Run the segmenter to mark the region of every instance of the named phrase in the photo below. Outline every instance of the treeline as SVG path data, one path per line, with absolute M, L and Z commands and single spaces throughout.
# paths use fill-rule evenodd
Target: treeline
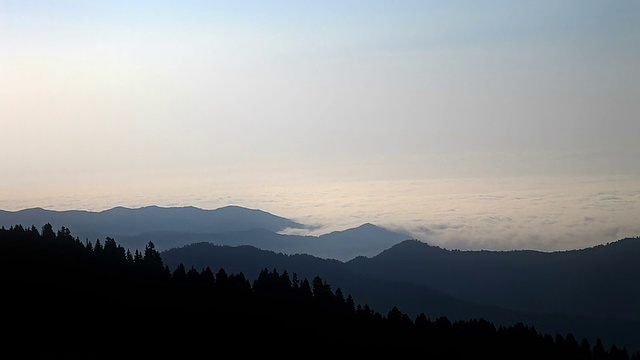
M 24 358 L 104 359 L 109 358 L 171 358 L 272 355 L 282 358 L 339 358 L 376 355 L 448 359 L 525 359 L 640 360 L 640 354 L 614 345 L 605 347 L 600 340 L 577 339 L 571 334 L 544 334 L 523 323 L 497 327 L 486 320 L 451 321 L 445 317 L 431 319 L 422 314 L 413 319 L 396 307 L 382 313 L 358 302 L 339 288 L 335 289 L 319 276 L 309 280 L 283 270 L 264 268 L 254 280 L 247 279 L 243 273 L 229 274 L 222 268 L 187 269 L 182 263 L 173 270 L 165 265 L 153 242 L 149 242 L 144 251 L 129 252 L 110 238 L 93 242 L 72 237 L 69 229 L 63 227 L 56 231 L 48 223 L 41 228 L 17 226 L 0 229 L 0 273 L 5 315 L 3 319 L 3 351 Z

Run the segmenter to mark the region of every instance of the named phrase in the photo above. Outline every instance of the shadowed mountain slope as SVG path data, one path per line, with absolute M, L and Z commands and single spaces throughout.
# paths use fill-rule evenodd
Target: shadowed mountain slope
M 453 319 L 462 319 L 473 318 L 491 311 L 501 315 L 501 310 L 488 306 L 480 306 L 467 301 L 460 300 L 441 292 L 406 282 L 362 278 L 354 274 L 343 261 L 324 259 L 305 254 L 292 255 L 262 250 L 249 245 L 239 246 L 216 245 L 209 243 L 198 243 L 161 252 L 162 260 L 171 268 L 183 264 L 188 268 L 192 267 L 198 270 L 210 267 L 215 270 L 221 268 L 231 272 L 242 272 L 249 279 L 255 279 L 263 269 L 285 271 L 300 278 L 310 278 L 318 273 L 331 284 L 334 289 L 338 287 L 345 289 L 361 302 L 368 304 L 384 314 L 396 304 L 401 304 L 403 311 L 414 316 L 422 312 L 432 317 L 447 316 Z M 505 321 L 513 320 L 505 315 Z
M 200 242 L 207 242 L 219 245 L 227 245 L 231 246 L 250 245 L 260 249 L 290 254 L 307 254 L 322 258 L 345 261 L 350 260 L 358 256 L 373 256 L 408 238 L 408 236 L 390 231 L 372 224 L 365 224 L 358 227 L 342 231 L 338 231 L 318 236 L 285 235 L 262 229 L 256 229 L 208 234 L 164 231 L 147 233 L 130 236 L 121 236 L 117 238 L 118 242 L 131 249 L 142 249 L 151 240 L 160 251 Z
M 315 255 L 324 258 L 331 258 L 346 261 L 359 256 L 364 256 L 369 257 L 374 256 L 396 244 L 411 238 L 408 234 L 397 233 L 370 223 L 366 223 L 357 227 L 341 231 L 336 231 L 318 236 L 317 246 L 311 248 L 307 253 Z
M 640 238 L 627 238 L 612 243 L 579 250 L 552 252 L 548 253 L 536 251 L 463 251 L 447 250 L 414 240 L 402 242 L 372 258 L 357 258 L 348 263 L 349 269 L 363 277 L 394 281 L 400 279 L 429 287 L 471 301 L 517 310 L 541 312 L 555 312 L 596 317 L 640 320 L 640 271 Z
M 392 263 L 397 260 L 393 253 L 404 248 L 408 251 L 412 246 L 422 246 L 408 240 L 371 259 L 361 257 L 345 263 L 337 260 L 327 260 L 307 255 L 290 255 L 261 250 L 251 246 L 221 246 L 208 243 L 200 243 L 173 249 L 162 252 L 162 257 L 169 266 L 176 266 L 180 263 L 198 270 L 209 266 L 213 269 L 221 267 L 234 272 L 242 272 L 249 278 L 254 278 L 264 268 L 294 273 L 301 278 L 319 274 L 333 285 L 353 295 L 358 302 L 368 304 L 378 311 L 385 312 L 394 304 L 411 316 L 422 313 L 432 318 L 446 316 L 453 320 L 460 319 L 483 318 L 498 324 L 510 324 L 521 321 L 533 325 L 540 330 L 553 333 L 572 333 L 577 336 L 586 337 L 594 341 L 599 338 L 608 343 L 614 342 L 631 348 L 640 349 L 640 321 L 606 319 L 566 314 L 555 311 L 549 312 L 532 312 L 512 310 L 489 304 L 485 305 L 450 295 L 443 291 L 418 283 L 418 271 L 405 278 L 394 274 Z M 386 268 L 379 271 L 364 272 L 364 268 L 375 260 L 386 257 Z M 414 263 L 409 261 L 400 267 L 409 274 Z M 446 256 L 445 250 L 429 247 L 427 251 L 433 251 L 441 256 Z M 445 270 L 433 276 L 446 276 Z M 415 259 L 421 258 L 419 250 Z M 476 286 L 470 283 L 469 287 Z

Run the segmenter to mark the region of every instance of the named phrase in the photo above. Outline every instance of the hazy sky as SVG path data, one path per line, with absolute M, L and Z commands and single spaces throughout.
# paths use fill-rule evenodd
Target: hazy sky
M 634 187 L 640 177 L 640 3 L 636 1 L 204 1 L 0 1 L 0 111 L 2 168 L 0 204 L 3 209 L 17 209 L 18 205 L 66 208 L 106 206 L 100 200 L 102 195 L 124 205 L 139 203 L 130 196 L 134 192 L 158 205 L 173 193 L 181 194 L 197 181 L 191 192 L 204 191 L 245 199 L 252 208 L 261 186 L 304 187 L 309 195 L 325 184 L 514 177 L 625 177 Z M 43 206 L 25 199 L 51 199 Z M 307 216 L 292 209 L 288 216 Z M 247 189 L 257 189 L 251 198 Z

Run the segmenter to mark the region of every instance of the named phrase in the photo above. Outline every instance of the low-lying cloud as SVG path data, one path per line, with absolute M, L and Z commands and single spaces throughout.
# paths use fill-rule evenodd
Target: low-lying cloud
M 319 235 L 333 231 L 347 229 L 368 222 L 407 234 L 412 237 L 440 247 L 452 249 L 495 250 L 529 249 L 551 251 L 583 248 L 618 240 L 625 237 L 640 235 L 640 179 L 633 177 L 513 177 L 515 178 L 444 179 L 306 184 L 302 183 L 281 185 L 225 187 L 218 189 L 193 181 L 188 188 L 167 191 L 161 186 L 135 189 L 135 197 L 130 194 L 101 192 L 100 194 L 80 193 L 75 197 L 21 198 L 18 202 L 7 197 L 0 199 L 0 208 L 11 209 L 39 206 L 62 210 L 67 209 L 101 210 L 115 206 L 181 206 L 188 205 L 211 209 L 231 204 L 260 209 L 309 225 L 307 229 L 294 229 L 297 235 Z
M 334 194 L 324 192 L 323 205 L 312 212 L 305 212 L 305 202 L 300 202 L 300 212 L 307 214 L 297 220 L 303 221 L 314 219 L 325 225 L 317 229 L 317 233 L 357 226 L 365 220 L 395 230 L 403 231 L 418 239 L 444 248 L 501 250 L 530 249 L 545 251 L 565 250 L 588 247 L 613 241 L 626 237 L 640 235 L 640 223 L 636 220 L 640 210 L 640 181 L 633 178 L 520 178 L 504 179 L 470 179 L 381 182 L 373 183 L 345 184 L 334 188 Z M 307 197 L 309 210 L 315 197 L 312 192 Z M 349 207 L 342 206 L 344 199 L 349 198 Z

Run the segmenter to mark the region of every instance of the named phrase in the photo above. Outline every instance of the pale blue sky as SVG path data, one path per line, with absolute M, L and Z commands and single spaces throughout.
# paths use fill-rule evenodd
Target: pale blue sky
M 301 183 L 312 188 L 316 182 L 337 181 L 403 180 L 451 177 L 614 175 L 640 177 L 640 1 L 184 1 L 0 1 L 0 122 L 2 126 L 3 194 L 54 193 L 74 196 L 68 189 L 79 186 L 111 189 L 160 180 L 183 188 L 190 178 L 206 179 L 218 189 L 228 184 Z

